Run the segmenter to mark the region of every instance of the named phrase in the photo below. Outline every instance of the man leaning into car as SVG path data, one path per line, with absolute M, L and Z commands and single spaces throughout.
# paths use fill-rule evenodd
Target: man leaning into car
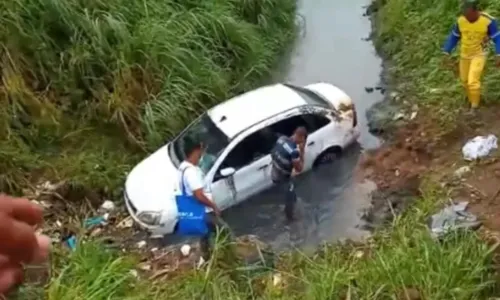
M 279 186 L 282 195 L 285 201 L 285 216 L 289 222 L 294 220 L 294 209 L 297 198 L 294 185 L 291 178 L 294 173 L 300 173 L 303 169 L 305 145 L 307 138 L 307 132 L 306 128 L 301 126 L 295 129 L 295 130 L 291 137 L 283 136 L 279 137 L 271 153 L 272 161 L 271 176 L 273 183 Z

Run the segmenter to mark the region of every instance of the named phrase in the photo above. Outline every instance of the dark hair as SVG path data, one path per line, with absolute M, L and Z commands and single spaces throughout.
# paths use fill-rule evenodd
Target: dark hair
M 306 138 L 307 138 L 308 133 L 306 128 L 304 126 L 300 126 L 295 129 L 294 134 L 296 134 L 298 136 L 302 136 Z
M 183 146 L 184 153 L 186 157 L 190 155 L 193 151 L 201 149 L 202 145 L 202 144 L 195 139 L 189 136 L 188 136 L 184 138 L 184 148 Z
M 477 0 L 465 0 L 463 4 L 463 6 L 464 10 L 468 9 L 479 10 L 479 4 Z

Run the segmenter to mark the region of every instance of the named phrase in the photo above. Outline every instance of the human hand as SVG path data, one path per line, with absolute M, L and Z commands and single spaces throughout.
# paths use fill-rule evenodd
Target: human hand
M 215 205 L 214 204 L 213 210 L 214 214 L 218 217 L 222 216 L 221 215 L 221 212 L 219 208 Z
M 0 193 L 0 295 L 4 294 L 12 289 L 23 281 L 23 268 L 22 264 L 39 263 L 46 261 L 48 257 L 51 243 L 50 239 L 46 236 L 36 234 L 34 226 L 42 223 L 43 219 L 43 213 L 40 207 L 23 198 L 14 198 Z

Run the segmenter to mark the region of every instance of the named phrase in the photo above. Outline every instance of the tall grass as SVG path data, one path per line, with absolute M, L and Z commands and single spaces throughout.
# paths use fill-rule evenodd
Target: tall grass
M 15 189 L 21 182 L 33 180 L 33 173 L 40 177 L 63 167 L 68 176 L 82 177 L 80 166 L 62 164 L 55 157 L 81 151 L 90 136 L 93 144 L 89 151 L 79 154 L 91 166 L 102 160 L 121 155 L 133 156 L 135 150 L 153 150 L 175 134 L 204 109 L 233 95 L 255 87 L 269 75 L 280 54 L 293 39 L 295 32 L 295 14 L 296 4 L 294 0 L 248 0 L 202 1 L 155 0 L 147 1 L 16 0 L 0 2 L 0 60 L 2 81 L 0 87 L 0 168 L 4 174 L 0 178 L 0 190 Z M 117 181 L 123 174 L 112 173 L 110 181 Z M 128 159 L 127 166 L 135 160 Z
M 461 1 L 453 0 L 434 1 L 428 0 L 417 1 L 403 0 L 376 0 L 375 5 L 379 7 L 376 19 L 376 28 L 375 41 L 378 48 L 393 61 L 391 70 L 392 77 L 396 79 L 398 87 L 406 99 L 417 103 L 435 105 L 439 115 L 438 121 L 442 122 L 442 126 L 452 126 L 458 108 L 465 106 L 465 96 L 463 92 L 457 75 L 454 71 L 442 66 L 442 46 L 454 23 L 461 12 Z M 500 72 L 494 67 L 493 56 L 493 47 L 490 47 L 490 59 L 486 68 L 483 80 L 483 99 L 490 102 L 497 102 L 500 98 Z M 495 17 L 500 17 L 500 0 L 486 0 L 480 2 L 482 9 Z M 456 60 L 456 71 L 458 71 L 458 54 L 456 50 L 454 56 Z
M 18 299 L 39 299 L 43 293 L 48 300 L 85 299 L 231 299 L 302 300 L 335 299 L 428 299 L 443 300 L 454 299 L 461 300 L 488 299 L 499 295 L 497 276 L 493 267 L 493 259 L 495 248 L 491 248 L 473 232 L 451 232 L 441 242 L 432 238 L 426 224 L 428 217 L 442 204 L 445 194 L 430 186 L 425 188 L 423 198 L 413 207 L 389 226 L 378 232 L 367 243 L 354 243 L 323 245 L 311 257 L 298 251 L 280 256 L 275 266 L 269 264 L 267 268 L 253 268 L 232 256 L 231 245 L 220 240 L 212 262 L 205 269 L 189 271 L 171 276 L 166 280 L 149 281 L 145 279 L 135 279 L 130 272 L 135 266 L 134 258 L 109 250 L 97 243 L 89 242 L 79 245 L 75 253 L 65 252 L 55 256 L 53 263 L 53 277 L 45 290 L 25 285 L 18 295 Z

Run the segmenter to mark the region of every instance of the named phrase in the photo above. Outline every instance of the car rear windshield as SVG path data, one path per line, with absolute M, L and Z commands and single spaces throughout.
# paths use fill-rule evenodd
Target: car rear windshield
M 331 105 L 325 100 L 314 92 L 304 88 L 289 84 L 285 84 L 285 85 L 293 90 L 297 93 L 305 100 L 307 104 L 312 105 L 320 106 L 326 108 L 332 109 Z
M 169 150 L 173 162 L 177 168 L 185 158 L 184 149 L 184 143 L 187 137 L 191 138 L 202 143 L 204 150 L 203 154 L 206 159 L 201 158 L 204 163 L 202 168 L 204 172 L 208 172 L 211 167 L 222 150 L 226 148 L 229 142 L 229 138 L 220 130 L 206 113 L 205 113 L 188 126 L 186 130 L 182 133 L 173 141 Z

